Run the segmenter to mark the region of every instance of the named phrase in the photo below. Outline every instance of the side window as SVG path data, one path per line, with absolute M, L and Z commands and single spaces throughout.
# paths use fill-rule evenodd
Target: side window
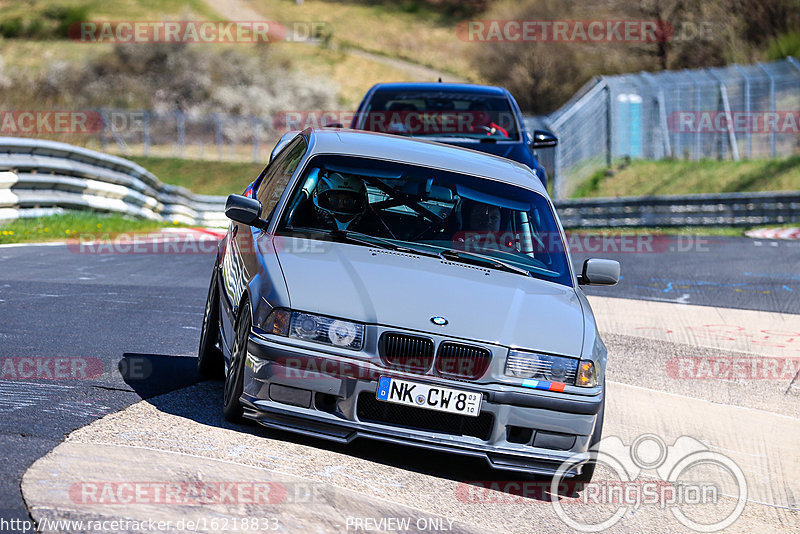
M 265 170 L 263 177 L 260 181 L 256 197 L 262 204 L 262 215 L 265 219 L 269 219 L 289 180 L 299 164 L 307 149 L 306 140 L 302 137 L 290 144 Z

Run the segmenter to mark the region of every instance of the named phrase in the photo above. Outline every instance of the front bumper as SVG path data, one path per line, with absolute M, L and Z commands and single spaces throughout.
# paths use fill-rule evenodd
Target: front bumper
M 242 399 L 245 416 L 263 425 L 345 443 L 361 437 L 481 458 L 494 468 L 544 475 L 553 475 L 565 461 L 572 465 L 567 475 L 576 475 L 589 457 L 587 451 L 603 400 L 603 392 L 593 397 L 561 394 L 530 392 L 504 385 L 472 383 L 394 371 L 369 362 L 315 351 L 273 338 L 267 339 L 254 334 L 249 339 Z M 390 376 L 483 393 L 481 416 L 477 418 L 447 414 L 374 401 L 379 376 Z M 386 409 L 376 411 L 377 404 Z

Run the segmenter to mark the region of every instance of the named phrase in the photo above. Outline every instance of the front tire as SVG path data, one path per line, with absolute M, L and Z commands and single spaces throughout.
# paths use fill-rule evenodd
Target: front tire
M 249 305 L 245 302 L 241 307 L 236 329 L 236 335 L 231 353 L 230 361 L 225 378 L 223 404 L 223 413 L 226 420 L 233 423 L 242 423 L 243 408 L 239 399 L 243 392 L 244 366 L 247 353 L 247 346 L 252 324 L 252 320 L 249 311 Z
M 224 356 L 218 347 L 219 337 L 219 297 L 218 286 L 216 282 L 216 265 L 212 275 L 206 302 L 198 354 L 198 372 L 202 377 L 221 380 L 224 376 Z

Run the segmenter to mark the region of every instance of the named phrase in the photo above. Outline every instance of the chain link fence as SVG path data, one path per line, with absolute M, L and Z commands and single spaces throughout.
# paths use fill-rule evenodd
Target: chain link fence
M 590 81 L 566 104 L 549 116 L 530 119 L 531 123 L 540 123 L 550 128 L 559 138 L 550 175 L 554 178 L 554 197 L 568 198 L 579 185 L 595 172 L 621 158 L 729 159 L 782 157 L 800 153 L 800 60 L 788 58 L 774 63 L 705 69 L 632 74 L 598 77 Z
M 270 118 L 221 114 L 199 115 L 179 111 L 161 112 L 141 110 L 100 109 L 102 125 L 88 144 L 104 151 L 128 155 L 158 156 L 203 159 L 264 162 L 280 136 L 280 125 Z
M 597 171 L 623 158 L 728 159 L 779 157 L 800 153 L 800 60 L 789 58 L 773 63 L 705 69 L 595 77 L 568 102 L 551 115 L 525 118 L 529 129 L 542 128 L 551 130 L 559 136 L 559 145 L 554 149 L 541 150 L 536 154 L 549 173 L 553 196 L 559 200 L 570 197 L 579 185 Z M 342 113 L 282 112 L 273 117 L 239 116 L 219 114 L 199 115 L 176 111 L 102 109 L 88 113 L 96 115 L 89 135 L 74 135 L 60 140 L 126 156 L 142 155 L 263 162 L 282 133 L 303 126 L 323 126 L 328 122 L 350 122 L 344 119 L 325 119 Z

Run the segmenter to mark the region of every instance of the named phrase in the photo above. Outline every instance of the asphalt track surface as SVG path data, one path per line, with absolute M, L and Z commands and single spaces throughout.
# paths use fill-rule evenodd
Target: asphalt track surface
M 730 237 L 676 236 L 672 237 L 651 236 L 619 238 L 606 240 L 576 236 L 581 251 L 573 254 L 573 261 L 577 266 L 587 257 L 605 257 L 621 261 L 621 282 L 613 288 L 586 287 L 585 292 L 589 295 L 597 295 L 722 307 L 800 314 L 800 240 L 771 240 Z
M 0 247 L 0 358 L 51 357 L 96 358 L 101 369 L 90 380 L 0 379 L 0 452 L 4 461 L 0 467 L 0 518 L 8 520 L 30 518 L 20 492 L 20 478 L 33 462 L 59 444 L 69 433 L 101 417 L 147 399 L 196 383 L 194 360 L 212 256 L 206 254 L 114 255 L 75 254 L 62 245 Z M 685 237 L 655 251 L 614 252 L 612 244 L 597 252 L 573 254 L 576 265 L 586 256 L 617 258 L 623 265 L 623 281 L 615 288 L 589 288 L 587 294 L 800 314 L 800 272 L 800 242 L 756 240 L 744 238 L 708 238 L 691 243 Z M 407 460 L 409 471 L 440 473 L 460 467 L 440 457 L 421 461 L 393 448 L 392 452 L 403 457 L 377 458 L 376 462 L 403 466 Z M 374 459 L 374 448 L 358 445 L 341 450 L 349 456 Z M 612 343 L 627 344 L 647 357 L 647 347 L 622 335 Z M 286 443 L 327 447 L 315 441 L 285 436 Z M 491 476 L 472 463 L 467 465 L 471 475 Z M 219 389 L 213 382 L 196 387 Z M 755 399 L 762 396 L 757 390 L 749 393 Z
M 3 458 L 0 471 L 0 518 L 27 518 L 28 514 L 21 498 L 19 480 L 31 462 L 54 447 L 71 431 L 139 400 L 193 383 L 197 378 L 191 358 L 195 357 L 203 306 L 213 258 L 207 255 L 85 255 L 72 253 L 66 246 L 0 247 L 0 353 L 3 358 L 49 357 L 98 358 L 104 374 L 88 380 L 0 380 L 0 453 Z M 143 354 L 155 367 L 152 379 L 138 387 L 139 392 L 125 382 L 119 370 L 120 363 L 128 354 Z

